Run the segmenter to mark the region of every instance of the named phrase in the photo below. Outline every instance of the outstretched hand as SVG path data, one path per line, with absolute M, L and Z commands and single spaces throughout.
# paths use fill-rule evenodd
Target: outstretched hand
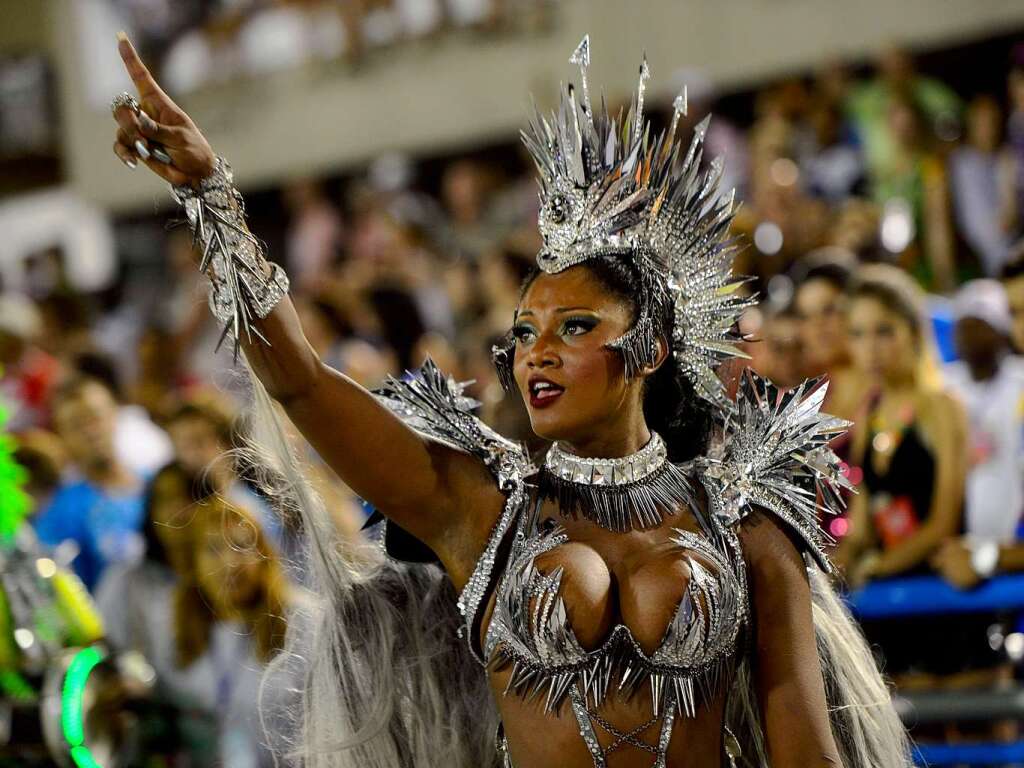
M 174 185 L 195 184 L 210 175 L 215 167 L 216 157 L 208 142 L 185 112 L 173 102 L 160 87 L 142 61 L 124 32 L 118 34 L 118 50 L 138 93 L 140 109 L 138 114 L 126 105 L 119 106 L 113 114 L 118 126 L 113 149 L 115 154 L 130 168 L 134 168 L 140 160 L 159 176 Z M 166 153 L 167 162 L 157 159 L 161 149 Z

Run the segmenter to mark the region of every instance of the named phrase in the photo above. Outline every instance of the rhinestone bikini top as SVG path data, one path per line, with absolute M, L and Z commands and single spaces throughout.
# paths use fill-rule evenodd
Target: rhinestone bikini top
M 588 707 L 598 707 L 610 692 L 625 691 L 632 694 L 648 685 L 653 698 L 655 715 L 670 710 L 692 716 L 700 699 L 714 690 L 718 681 L 725 679 L 747 611 L 745 568 L 735 531 L 723 531 L 717 538 L 676 528 L 669 537 L 691 572 L 690 580 L 656 651 L 646 655 L 625 623 L 617 624 L 600 646 L 589 652 L 582 647 L 568 619 L 566 607 L 560 592 L 563 569 L 544 574 L 535 565 L 536 558 L 570 540 L 561 526 L 546 531 L 535 526 L 536 513 L 522 515 L 517 523 L 507 563 L 496 589 L 495 607 L 483 642 L 483 655 L 494 670 L 512 667 L 508 691 L 543 700 L 548 711 L 559 708 L 573 688 Z

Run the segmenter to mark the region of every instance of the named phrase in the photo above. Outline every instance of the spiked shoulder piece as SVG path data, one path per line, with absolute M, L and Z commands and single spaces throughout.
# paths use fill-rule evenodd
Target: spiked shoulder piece
M 498 486 L 506 495 L 504 507 L 492 530 L 484 550 L 456 603 L 466 623 L 459 633 L 464 634 L 475 652 L 472 638 L 492 575 L 499 548 L 507 533 L 524 508 L 527 500 L 526 477 L 536 472 L 524 448 L 498 434 L 471 412 L 480 404 L 464 394 L 465 385 L 444 374 L 428 356 L 419 370 L 402 380 L 391 377 L 373 394 L 388 408 L 417 432 L 450 447 L 467 452 L 483 460 L 495 476 Z M 382 543 L 386 552 L 397 559 L 422 562 L 435 559 L 426 547 L 396 526 L 385 522 Z M 383 520 L 379 513 L 374 513 L 370 523 Z
M 500 488 L 508 490 L 530 471 L 530 462 L 523 447 L 499 435 L 473 413 L 480 403 L 464 394 L 466 383 L 460 383 L 442 372 L 429 356 L 417 371 L 402 380 L 389 376 L 383 385 L 374 392 L 376 398 L 416 431 L 431 439 L 456 449 L 470 453 L 482 459 L 496 476 Z
M 704 461 L 702 480 L 707 490 L 711 516 L 727 527 L 735 526 L 756 507 L 774 514 L 800 537 L 823 570 L 832 571 L 824 547 L 833 542 L 818 522 L 819 508 L 827 515 L 839 514 L 845 504 L 839 491 L 853 489 L 829 443 L 849 427 L 851 423 L 820 412 L 828 385 L 821 379 L 808 381 L 793 390 L 782 392 L 768 381 L 748 370 L 742 379 L 735 412 L 727 417 L 720 438 Z

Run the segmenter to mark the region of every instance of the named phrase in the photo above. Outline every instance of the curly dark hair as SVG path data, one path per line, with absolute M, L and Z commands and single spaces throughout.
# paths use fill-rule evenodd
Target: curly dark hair
M 647 378 L 643 395 L 643 412 L 648 426 L 665 440 L 670 460 L 676 463 L 686 461 L 702 454 L 706 451 L 714 423 L 714 411 L 710 404 L 698 396 L 691 382 L 680 374 L 675 357 L 670 353 L 656 372 Z M 581 264 L 608 292 L 630 304 L 633 323 L 638 317 L 637 288 L 641 283 L 638 270 L 632 259 L 624 255 L 604 255 L 591 258 Z M 670 340 L 673 320 L 672 306 L 664 306 L 660 322 L 661 334 L 666 341 Z M 535 266 L 523 281 L 520 290 L 520 300 L 541 271 Z

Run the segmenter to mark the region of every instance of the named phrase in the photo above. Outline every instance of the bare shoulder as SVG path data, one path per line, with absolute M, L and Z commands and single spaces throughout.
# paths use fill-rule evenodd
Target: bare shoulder
M 804 578 L 805 565 L 798 540 L 787 524 L 782 521 L 775 515 L 763 509 L 755 507 L 741 522 L 738 533 L 747 565 L 755 574 L 759 573 L 776 577 L 782 577 L 798 573 Z
M 956 395 L 945 389 L 935 388 L 923 392 L 918 396 L 917 401 L 921 424 L 924 428 L 935 440 L 953 439 L 966 425 L 966 412 L 962 403 Z
M 937 387 L 924 390 L 918 397 L 918 403 L 923 412 L 933 416 L 943 414 L 954 417 L 963 407 L 959 398 L 949 390 Z
M 854 418 L 865 399 L 871 386 L 869 381 L 855 372 L 851 366 L 847 366 L 829 375 L 829 393 L 827 409 L 830 414 L 847 419 Z

